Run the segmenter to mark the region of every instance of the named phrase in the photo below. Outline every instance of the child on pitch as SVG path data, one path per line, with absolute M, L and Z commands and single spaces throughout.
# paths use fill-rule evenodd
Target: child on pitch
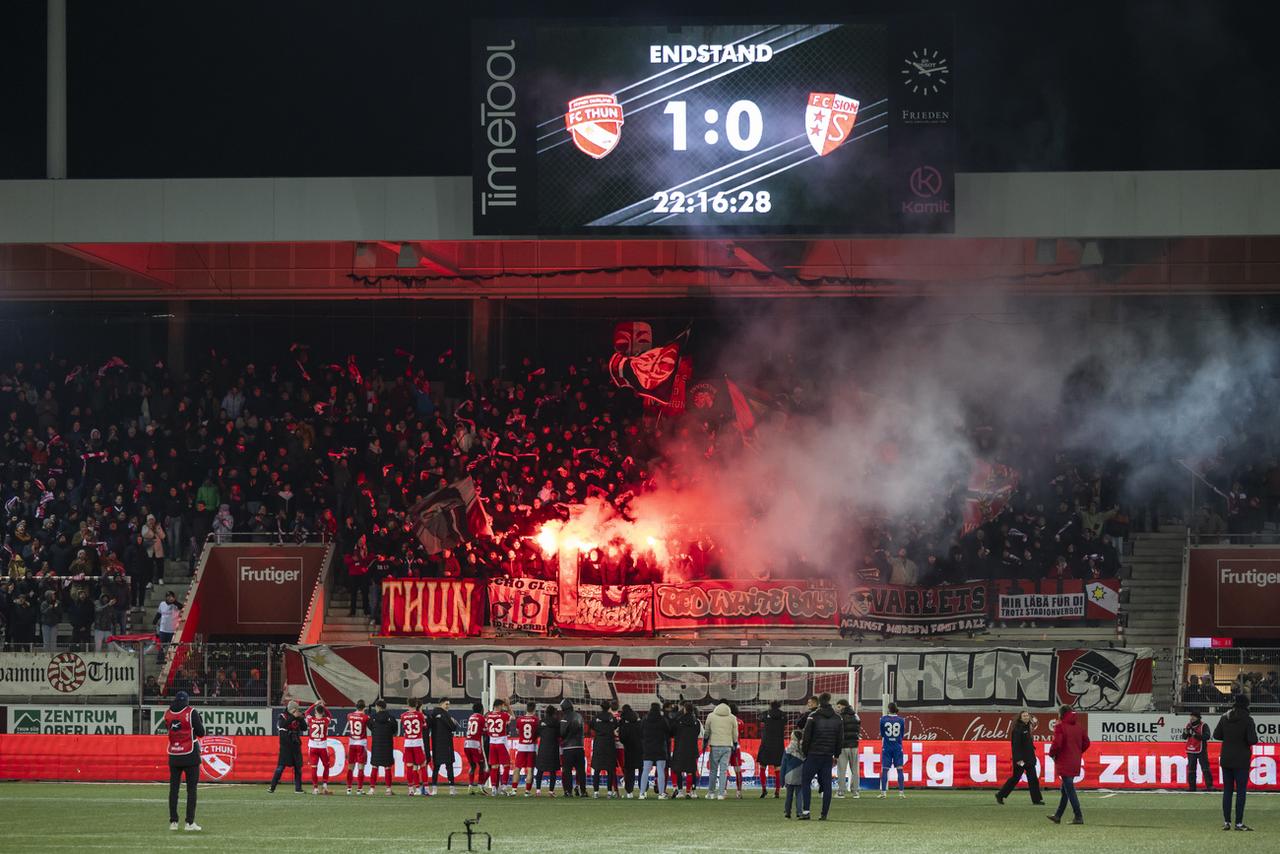
M 803 734 L 800 730 L 794 730 L 784 753 L 781 764 L 780 774 L 786 786 L 786 797 L 784 805 L 784 818 L 790 819 L 792 805 L 794 797 L 798 814 L 803 810 L 801 795 L 801 789 L 803 781 L 803 772 L 804 756 L 800 746 Z
M 905 798 L 904 785 L 904 772 L 903 737 L 905 733 L 905 720 L 899 715 L 897 705 L 891 702 L 888 707 L 889 714 L 880 717 L 880 729 L 882 740 L 880 786 L 879 799 L 887 797 L 887 782 L 889 768 L 895 768 L 897 773 L 898 793 L 900 798 Z

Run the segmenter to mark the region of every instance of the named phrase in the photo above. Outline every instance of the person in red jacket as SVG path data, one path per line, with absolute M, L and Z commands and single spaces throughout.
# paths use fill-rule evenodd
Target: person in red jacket
M 1068 803 L 1072 808 L 1074 815 L 1072 824 L 1080 825 L 1084 823 L 1080 804 L 1076 793 L 1074 779 L 1081 771 L 1083 756 L 1090 746 L 1090 742 L 1078 720 L 1075 712 L 1068 704 L 1060 707 L 1060 719 L 1054 730 L 1054 737 L 1048 754 L 1056 762 L 1056 771 L 1060 778 L 1061 796 L 1057 811 L 1047 818 L 1052 822 L 1059 825 Z

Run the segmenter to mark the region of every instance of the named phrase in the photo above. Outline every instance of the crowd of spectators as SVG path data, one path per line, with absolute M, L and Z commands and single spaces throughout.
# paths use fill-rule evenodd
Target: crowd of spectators
M 55 357 L 0 368 L 3 559 L 9 583 L 0 592 L 0 614 L 13 638 L 25 638 L 32 608 L 37 626 L 70 621 L 80 639 L 99 621 L 121 630 L 129 607 L 141 604 L 150 585 L 162 584 L 166 561 L 194 561 L 206 539 L 248 538 L 266 542 L 335 539 L 368 612 L 383 576 L 551 575 L 554 571 L 533 536 L 545 521 L 567 516 L 567 506 L 595 495 L 618 506 L 651 484 L 657 471 L 671 474 L 659 451 L 674 433 L 691 431 L 714 452 L 716 427 L 648 418 L 637 396 L 610 383 L 603 358 L 585 358 L 557 373 L 524 359 L 509 379 L 480 382 L 448 352 L 421 361 L 405 351 L 362 367 L 354 357 L 327 364 L 296 344 L 274 365 L 262 366 L 214 353 L 186 377 L 172 378 L 162 365 L 131 366 L 114 357 L 95 366 Z M 1115 467 L 1070 460 L 1044 446 L 1021 447 L 1016 437 L 1003 437 L 1000 451 L 1017 471 L 1018 485 L 973 530 L 961 531 L 965 484 L 939 485 L 936 512 L 913 519 L 867 522 L 853 567 L 867 580 L 911 584 L 934 584 L 973 579 L 1114 576 L 1120 560 L 1112 538 L 1128 525 L 1116 502 L 1120 479 Z M 470 475 L 492 521 L 493 536 L 428 555 L 416 540 L 408 513 L 420 497 Z M 589 555 L 583 579 L 653 580 L 656 569 L 637 556 L 609 551 Z M 732 571 L 716 564 L 714 544 L 699 530 L 672 548 L 685 578 Z M 974 441 L 992 441 L 978 429 Z M 50 590 L 56 607 L 44 608 Z
M 1265 674 L 1260 671 L 1248 671 L 1241 669 L 1224 692 L 1210 675 L 1189 675 L 1182 688 L 1181 699 L 1183 705 L 1190 708 L 1206 707 L 1227 709 L 1232 706 L 1237 696 L 1246 696 L 1250 701 L 1251 706 L 1270 707 L 1280 706 L 1280 678 L 1274 669 Z

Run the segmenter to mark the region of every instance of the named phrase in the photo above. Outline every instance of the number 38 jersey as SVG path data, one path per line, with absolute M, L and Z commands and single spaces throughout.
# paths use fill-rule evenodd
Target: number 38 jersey
M 905 733 L 905 721 L 900 715 L 885 715 L 880 718 L 880 731 L 882 742 L 882 750 L 901 750 L 903 738 Z

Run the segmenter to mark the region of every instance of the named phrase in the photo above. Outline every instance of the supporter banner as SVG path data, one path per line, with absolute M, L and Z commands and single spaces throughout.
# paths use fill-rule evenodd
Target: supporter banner
M 479 634 L 483 621 L 481 594 L 477 583 L 470 579 L 431 579 L 408 578 L 404 579 L 384 579 L 382 583 L 381 630 L 382 635 L 406 635 L 426 637 L 465 637 Z
M 197 708 L 206 731 L 209 735 L 224 736 L 259 735 L 271 735 L 274 731 L 273 709 L 266 707 L 226 707 L 200 704 Z M 164 715 L 168 706 L 146 706 L 149 723 L 148 731 L 152 734 L 164 734 Z
M 1188 551 L 1188 569 L 1186 594 L 1186 634 L 1193 637 L 1272 638 L 1280 637 L 1280 548 L 1261 546 L 1214 546 L 1210 547 L 1191 547 Z
M 10 705 L 5 712 L 3 732 L 13 734 L 74 735 L 131 735 L 134 731 L 134 706 L 83 706 L 79 705 L 37 706 Z
M 1000 647 L 983 649 L 929 649 L 853 652 L 849 661 L 862 669 L 863 685 L 882 686 L 886 666 L 893 680 L 894 699 L 901 709 L 943 710 L 949 708 L 980 707 L 984 710 L 1054 709 L 1063 703 L 1083 711 L 1142 711 L 1151 708 L 1153 651 L 1145 648 L 1100 649 L 1021 649 Z
M 67 697 L 136 695 L 139 688 L 138 659 L 134 654 L 108 652 L 104 653 L 46 652 L 36 653 L 0 652 L 0 697 Z
M 323 567 L 327 547 L 319 545 L 217 545 L 210 547 L 193 601 L 186 604 L 188 622 L 195 620 L 193 631 L 206 635 L 288 635 L 296 637 L 302 626 L 314 587 Z
M 993 583 L 998 596 L 997 618 L 1001 620 L 1080 620 L 1113 621 L 1118 617 L 1120 583 L 1118 579 L 1107 578 L 1085 581 L 1076 579 L 1029 581 L 1016 581 L 1004 580 Z
M 988 626 L 988 592 L 986 583 L 977 583 L 928 588 L 892 585 L 871 585 L 860 587 L 847 596 L 841 609 L 839 624 L 841 635 L 847 637 L 866 633 L 888 635 L 931 635 L 962 631 L 985 631 Z
M 687 583 L 654 585 L 654 625 L 656 629 L 720 626 L 809 626 L 832 627 L 836 626 L 837 592 L 834 588 L 819 587 L 808 581 L 707 580 Z
M 653 585 L 606 586 L 586 584 L 579 584 L 577 606 L 572 618 L 557 611 L 557 624 L 562 630 L 601 635 L 638 634 L 651 634 L 654 628 L 653 607 Z
M 1087 727 L 1088 734 L 1091 740 L 1100 742 L 1135 741 L 1186 743 L 1182 732 L 1191 720 L 1188 714 L 1156 713 L 1134 714 L 1095 713 L 1089 717 Z M 1260 743 L 1280 744 L 1280 715 L 1266 715 L 1252 714 Z M 1212 729 L 1218 722 L 1219 716 L 1215 714 L 1204 714 L 1203 721 Z
M 1001 715 L 1029 708 L 1041 716 L 1065 703 L 1083 711 L 1136 711 L 1150 708 L 1152 657 L 1151 649 L 946 649 L 878 650 L 815 646 L 706 646 L 605 645 L 561 640 L 554 644 L 520 647 L 480 645 L 343 646 L 313 645 L 285 647 L 284 664 L 285 698 L 343 706 L 379 695 L 398 702 L 415 695 L 467 704 L 482 699 L 487 664 L 614 667 L 639 666 L 830 668 L 830 674 L 810 674 L 808 678 L 770 674 L 691 673 L 681 682 L 659 681 L 660 698 L 722 701 L 745 702 L 776 699 L 799 708 L 815 688 L 843 693 L 848 668 L 858 671 L 865 691 L 879 692 L 886 664 L 895 672 L 895 699 L 904 713 L 949 711 Z M 568 698 L 593 703 L 605 699 L 647 706 L 654 698 L 654 683 L 629 673 L 567 673 L 517 678 L 498 687 L 502 695 L 546 703 Z
M 1000 620 L 1055 619 L 1068 618 L 1083 619 L 1085 612 L 1085 601 L 1083 593 L 1051 594 L 1000 594 L 998 615 Z
M 492 579 L 487 584 L 489 625 L 493 627 L 543 633 L 547 632 L 557 591 L 557 583 L 538 579 L 501 577 Z
M 157 736 L 90 736 L 0 735 L 0 779 L 159 782 L 169 779 L 164 738 Z M 926 788 L 997 788 L 1012 769 L 1008 741 L 905 741 L 904 745 L 905 773 L 908 786 Z M 1078 788 L 1133 789 L 1185 788 L 1187 758 L 1180 744 L 1135 742 L 1098 743 L 1086 755 L 1082 772 L 1076 779 Z M 202 780 L 209 782 L 268 782 L 276 766 L 277 738 L 264 736 L 218 737 L 202 739 Z M 1280 758 L 1275 745 L 1258 745 L 1253 752 L 1248 786 L 1254 791 L 1280 791 L 1277 768 Z M 858 773 L 861 778 L 877 778 L 880 771 L 879 748 L 874 744 L 864 744 L 858 751 Z M 1054 763 L 1047 755 L 1048 744 L 1037 744 L 1041 780 L 1051 788 L 1059 783 Z M 331 773 L 346 776 L 345 739 L 330 737 L 327 745 L 332 754 Z M 759 749 L 758 739 L 743 739 L 744 773 L 753 774 Z M 396 738 L 394 779 L 403 781 L 402 739 Z M 1209 746 L 1211 764 L 1218 775 L 1220 745 L 1213 741 Z M 455 775 L 468 771 L 455 749 Z

